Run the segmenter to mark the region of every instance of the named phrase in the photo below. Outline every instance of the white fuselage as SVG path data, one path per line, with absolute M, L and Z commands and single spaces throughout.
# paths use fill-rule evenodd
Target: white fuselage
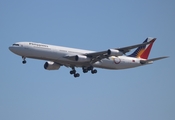
M 40 59 L 41 60 L 53 61 L 61 65 L 70 66 L 81 67 L 86 66 L 86 63 L 72 60 L 66 58 L 65 56 L 70 55 L 80 55 L 88 53 L 92 53 L 96 51 L 92 51 L 86 50 L 72 48 L 66 47 L 57 46 L 39 43 L 29 42 L 19 42 L 8 48 L 14 53 L 20 56 L 22 56 L 28 58 Z M 142 59 L 132 57 L 124 56 L 120 56 L 116 57 L 114 56 L 110 56 L 109 59 L 103 59 L 94 63 L 92 66 L 95 67 L 107 69 L 123 69 L 130 68 L 134 67 L 141 66 L 140 61 Z

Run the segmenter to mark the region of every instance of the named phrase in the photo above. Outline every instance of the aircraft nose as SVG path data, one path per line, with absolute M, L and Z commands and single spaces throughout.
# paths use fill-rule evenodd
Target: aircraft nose
M 10 46 L 9 49 L 12 53 L 13 52 L 15 51 L 13 46 Z
M 11 47 L 10 45 L 9 50 L 12 51 L 12 46 Z

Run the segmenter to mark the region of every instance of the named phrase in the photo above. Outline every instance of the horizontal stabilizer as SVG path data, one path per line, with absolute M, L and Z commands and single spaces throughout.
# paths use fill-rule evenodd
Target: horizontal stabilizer
M 168 58 L 168 56 L 164 56 L 162 57 L 154 58 L 146 60 L 140 60 L 140 63 L 143 64 L 150 64 L 154 62 L 152 61 L 160 60 L 161 59 Z
M 154 58 L 146 60 L 148 62 L 154 61 L 166 58 L 168 58 L 168 56 L 166 56 L 162 57 Z

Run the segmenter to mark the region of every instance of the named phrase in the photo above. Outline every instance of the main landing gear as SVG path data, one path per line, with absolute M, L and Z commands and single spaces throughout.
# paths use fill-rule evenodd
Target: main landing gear
M 24 64 L 26 64 L 27 61 L 25 59 L 27 58 L 22 56 L 23 61 L 21 62 Z
M 76 73 L 76 71 L 74 67 L 72 67 L 72 71 L 71 69 L 70 74 L 73 74 L 75 78 L 80 76 L 80 74 L 78 73 Z
M 92 75 L 93 74 L 97 73 L 97 70 L 95 68 L 94 70 L 92 66 L 91 66 L 86 68 L 84 67 L 82 68 L 83 72 L 84 73 L 88 73 L 86 72 L 91 71 Z
M 83 73 L 88 73 L 86 72 L 91 71 L 92 75 L 93 74 L 97 73 L 97 70 L 95 68 L 94 70 L 92 66 L 90 67 L 82 67 Z M 75 78 L 80 76 L 80 74 L 78 73 L 76 73 L 75 67 L 72 67 L 72 70 L 70 72 L 71 76 L 73 74 Z

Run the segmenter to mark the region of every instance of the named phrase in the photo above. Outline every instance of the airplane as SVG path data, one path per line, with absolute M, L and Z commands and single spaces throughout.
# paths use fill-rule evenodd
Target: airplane
M 76 72 L 76 67 L 81 67 L 83 71 L 83 73 L 87 73 L 89 70 L 93 74 L 97 73 L 97 70 L 93 68 L 99 68 L 115 70 L 122 69 L 132 68 L 154 63 L 152 62 L 158 60 L 163 59 L 168 57 L 166 56 L 149 59 L 148 58 L 150 52 L 153 44 L 156 39 L 157 38 L 153 38 L 149 37 L 141 44 L 138 44 L 130 46 L 119 48 L 115 48 L 102 51 L 98 52 L 73 48 L 68 47 L 58 46 L 40 43 L 32 42 L 19 42 L 15 43 L 11 46 L 9 48 L 10 51 L 22 57 L 23 61 L 22 62 L 24 65 L 26 62 L 26 58 L 30 58 L 42 60 L 46 60 L 48 62 L 45 62 L 44 67 L 47 70 L 57 70 L 62 66 L 70 67 L 72 69 L 70 72 L 71 75 L 74 75 L 75 78 L 80 76 L 80 74 Z M 132 49 L 134 49 L 137 48 L 132 54 L 128 55 L 125 54 L 130 51 Z

